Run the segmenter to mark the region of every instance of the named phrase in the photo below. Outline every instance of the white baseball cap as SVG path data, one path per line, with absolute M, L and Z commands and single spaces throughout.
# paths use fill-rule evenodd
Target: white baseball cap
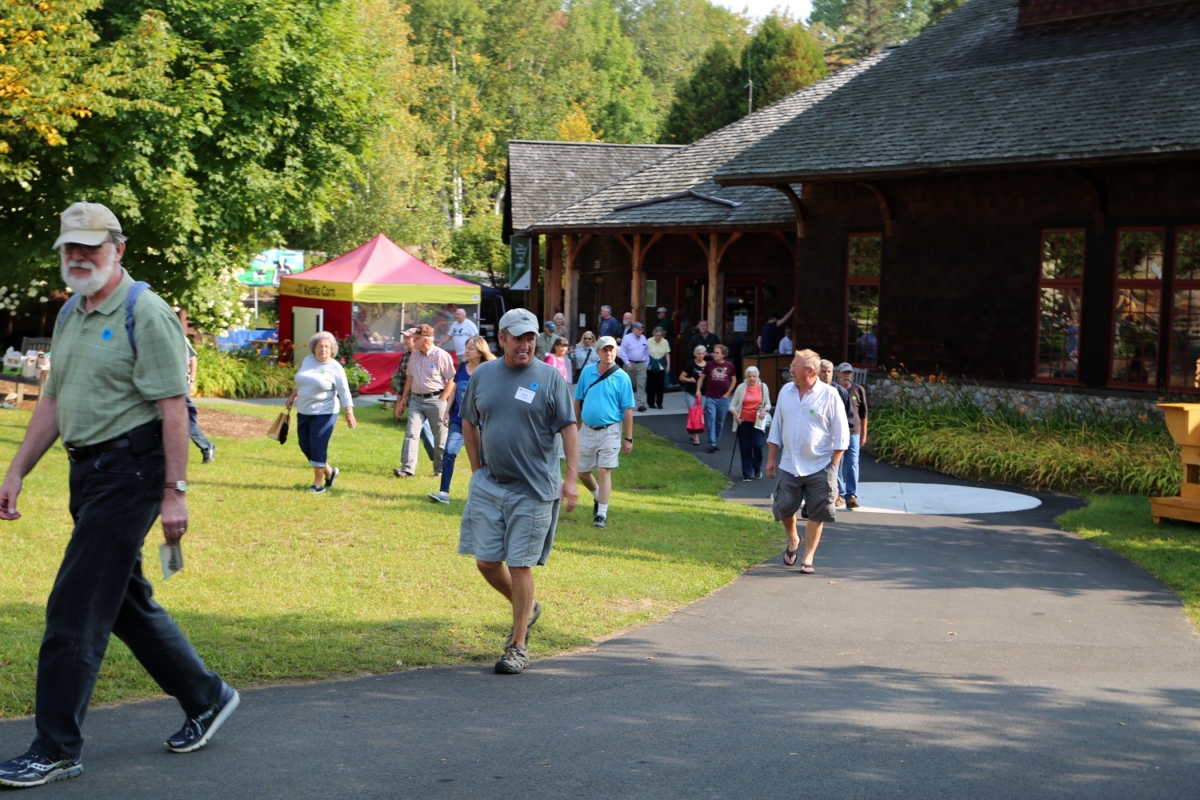
M 516 308 L 505 313 L 499 321 L 499 330 L 505 331 L 514 336 L 519 336 L 529 333 L 537 333 L 539 329 L 537 318 L 532 312 L 522 308 Z
M 71 243 L 96 246 L 108 240 L 110 233 L 122 233 L 122 228 L 115 214 L 104 205 L 85 202 L 76 202 L 61 214 L 60 233 L 53 246 L 56 250 L 64 244 Z
M 596 344 L 597 350 L 606 348 L 607 347 L 617 347 L 617 343 L 614 337 L 610 336 L 601 336 Z

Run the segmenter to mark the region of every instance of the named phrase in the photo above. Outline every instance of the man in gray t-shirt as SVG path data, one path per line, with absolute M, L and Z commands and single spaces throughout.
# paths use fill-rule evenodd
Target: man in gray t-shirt
M 578 433 L 570 388 L 557 369 L 534 358 L 538 327 L 536 317 L 526 309 L 515 309 L 503 315 L 498 326 L 503 358 L 482 365 L 473 372 L 460 411 L 464 442 L 473 472 L 460 528 L 459 554 L 474 554 L 478 568 L 488 582 L 512 603 L 514 626 L 494 671 L 504 674 L 520 674 L 528 663 L 527 632 L 541 614 L 541 605 L 533 600 L 534 586 L 532 566 L 544 564 L 552 546 L 560 499 L 565 501 L 568 514 L 577 504 Z M 567 466 L 565 480 L 560 478 L 554 435 L 561 434 Z

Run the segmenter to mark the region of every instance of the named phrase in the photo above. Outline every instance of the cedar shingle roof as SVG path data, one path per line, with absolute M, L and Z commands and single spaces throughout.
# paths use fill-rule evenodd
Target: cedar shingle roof
M 534 230 L 548 231 L 611 229 L 620 230 L 691 227 L 699 230 L 744 229 L 749 227 L 786 228 L 795 224 L 790 206 L 785 196 L 776 190 L 751 186 L 721 188 L 710 177 L 717 168 L 794 117 L 817 104 L 882 61 L 888 56 L 887 52 L 862 61 L 720 129 L 617 182 L 537 221 Z M 733 205 L 713 200 L 732 201 Z M 661 200 L 647 205 L 646 200 Z
M 679 149 L 678 145 L 633 145 L 548 141 L 510 140 L 508 144 L 508 179 L 504 205 L 506 235 L 527 228 L 535 222 Z
M 855 79 L 716 169 L 715 180 L 724 185 L 849 176 L 863 177 L 905 172 L 1016 164 L 1036 164 L 1200 151 L 1200 4 L 1094 22 L 1017 29 L 1018 0 L 973 0 L 913 41 L 894 50 L 884 63 Z

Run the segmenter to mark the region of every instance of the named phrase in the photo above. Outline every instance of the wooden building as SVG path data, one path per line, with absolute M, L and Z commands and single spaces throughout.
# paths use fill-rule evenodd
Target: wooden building
M 861 62 L 666 157 L 528 226 L 549 238 L 567 237 L 566 304 L 592 319 L 601 302 L 651 321 L 654 305 L 667 306 L 683 320 L 707 316 L 718 333 L 731 329 L 727 319 L 753 303 L 744 325 L 751 340 L 769 310 L 783 311 L 797 301 L 795 342 L 837 360 L 984 379 L 1160 391 L 1200 391 L 1200 2 L 1163 3 L 1132 0 L 972 0 L 915 40 Z

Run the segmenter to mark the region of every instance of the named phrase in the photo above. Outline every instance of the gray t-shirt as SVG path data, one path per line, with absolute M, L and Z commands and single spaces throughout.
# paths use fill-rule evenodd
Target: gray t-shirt
M 482 450 L 486 457 L 486 469 L 493 480 L 515 491 L 545 502 L 560 498 L 561 478 L 555 447 L 555 434 L 564 427 L 576 423 L 570 387 L 555 367 L 536 360 L 523 369 L 510 369 L 501 358 L 477 366 L 471 377 L 460 413 L 465 422 L 482 425 Z

